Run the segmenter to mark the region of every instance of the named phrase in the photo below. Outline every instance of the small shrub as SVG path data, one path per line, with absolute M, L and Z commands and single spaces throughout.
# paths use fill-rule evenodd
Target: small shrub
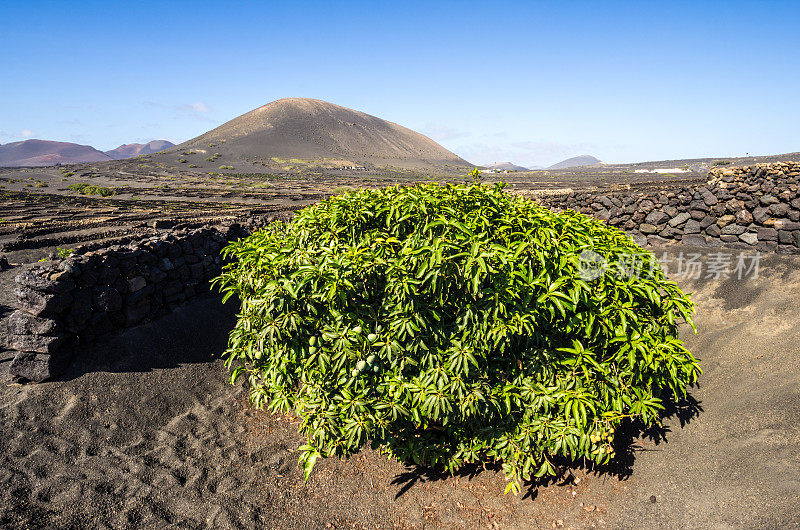
M 613 433 L 623 420 L 636 419 L 649 426 L 659 421 L 663 397 L 684 395 L 700 372 L 698 362 L 677 338 L 679 322 L 691 322 L 692 303 L 662 272 L 654 258 L 619 230 L 573 211 L 556 214 L 536 203 L 504 192 L 502 186 L 421 184 L 413 186 L 351 192 L 303 209 L 291 223 L 276 223 L 224 249 L 233 260 L 216 280 L 227 297 L 238 295 L 242 306 L 225 355 L 232 382 L 245 379 L 253 405 L 275 411 L 295 411 L 307 441 L 300 449 L 300 463 L 307 479 L 318 457 L 350 455 L 368 443 L 405 462 L 444 467 L 452 473 L 467 464 L 491 461 L 502 463 L 510 491 L 519 491 L 519 480 L 556 474 L 554 460 L 607 462 L 614 457 Z M 587 251 L 605 259 L 610 266 L 588 279 L 583 273 Z M 648 276 L 624 274 L 630 263 L 652 268 Z
M 86 183 L 78 183 L 67 186 L 69 187 L 67 188 L 83 195 L 97 195 L 105 197 L 113 196 L 116 192 L 113 188 L 102 187 Z
M 74 251 L 74 249 L 57 247 L 58 256 L 62 259 L 65 259 L 72 255 Z
M 714 166 L 720 166 L 731 165 L 732 163 L 732 161 L 728 160 L 718 160 L 713 163 Z

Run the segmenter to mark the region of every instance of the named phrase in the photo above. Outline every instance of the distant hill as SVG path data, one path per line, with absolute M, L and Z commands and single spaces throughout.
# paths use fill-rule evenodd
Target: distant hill
M 502 163 L 497 163 L 485 166 L 489 169 L 497 170 L 514 171 L 526 171 L 529 169 L 522 166 L 516 165 L 510 162 L 500 162 Z
M 570 158 L 550 166 L 546 169 L 564 169 L 574 167 L 584 166 L 602 163 L 600 160 L 593 156 L 589 155 L 582 155 Z
M 130 158 L 140 155 L 144 155 L 159 152 L 174 146 L 174 143 L 164 140 L 154 140 L 145 144 L 135 143 L 121 145 L 113 150 L 105 151 L 106 155 L 115 160 Z
M 321 160 L 342 160 L 365 166 L 392 166 L 410 169 L 421 169 L 439 167 L 446 165 L 468 168 L 473 166 L 426 136 L 391 122 L 354 110 L 320 100 L 299 98 L 288 98 L 275 101 L 240 116 L 202 135 L 156 155 L 160 159 L 173 159 L 190 150 L 205 154 L 220 154 L 212 160 L 212 164 L 252 164 L 246 161 L 265 160 L 275 157 L 279 159 Z M 205 168 L 205 156 L 196 163 Z
M 0 145 L 0 166 L 12 167 L 31 166 L 49 166 L 59 164 L 68 164 L 84 162 L 99 162 L 111 160 L 109 156 L 91 146 L 65 142 L 48 141 L 35 139 Z

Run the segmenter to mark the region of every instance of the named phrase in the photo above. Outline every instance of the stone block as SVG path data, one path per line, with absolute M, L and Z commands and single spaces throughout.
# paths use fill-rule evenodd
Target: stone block
M 738 236 L 740 240 L 749 245 L 755 245 L 758 240 L 757 234 L 752 232 L 745 232 Z
M 51 274 L 44 271 L 32 270 L 22 272 L 15 277 L 15 282 L 19 285 L 37 291 L 46 293 L 57 294 L 69 292 L 75 287 L 75 283 L 68 273 L 62 271 L 54 274 Z
M 58 324 L 55 320 L 35 316 L 24 311 L 18 310 L 12 313 L 5 321 L 5 328 L 8 333 L 14 335 L 29 335 L 27 334 L 42 335 L 51 334 L 57 332 Z
M 125 318 L 125 326 L 130 327 L 135 325 L 142 321 L 146 317 L 150 311 L 150 298 L 145 298 L 138 301 L 137 303 L 127 306 L 123 311 Z
M 36 291 L 24 286 L 19 286 L 15 289 L 15 293 L 18 308 L 34 315 L 54 315 L 59 313 L 68 308 L 72 301 L 72 297 L 69 293 L 55 294 L 43 293 Z
M 669 220 L 669 216 L 665 212 L 661 210 L 653 210 L 645 217 L 645 222 L 652 225 L 660 225 L 667 222 Z
M 683 232 L 686 234 L 699 234 L 701 231 L 701 226 L 699 221 L 691 219 L 684 225 Z
M 707 215 L 707 216 L 703 218 L 700 222 L 700 226 L 702 230 L 708 227 L 717 222 L 717 218 L 711 215 Z
M 705 237 L 699 234 L 685 234 L 682 239 L 682 244 L 690 246 L 706 246 L 707 244 Z
M 716 223 L 720 228 L 724 228 L 726 226 L 735 222 L 736 218 L 734 215 L 733 215 L 727 214 L 729 215 L 724 215 L 718 218 L 716 222 Z
M 733 235 L 737 236 L 743 233 L 747 230 L 746 227 L 736 224 L 730 224 L 723 228 L 721 233 L 724 235 Z
M 710 236 L 712 237 L 717 238 L 721 235 L 721 230 L 718 225 L 714 224 L 710 225 L 712 226 L 708 226 L 705 230 L 705 233 Z
M 63 334 L 47 335 L 39 335 L 27 334 L 25 335 L 11 335 L 7 336 L 5 341 L 10 349 L 19 351 L 41 353 L 51 354 L 58 350 L 58 349 L 63 342 L 65 337 Z
M 31 352 L 19 352 L 9 366 L 9 373 L 14 376 L 33 382 L 41 382 L 59 375 L 65 371 L 69 364 L 70 356 L 62 352 L 54 355 Z
M 778 232 L 773 228 L 758 228 L 757 232 L 758 240 L 761 241 L 777 241 L 778 237 Z
M 102 286 L 94 288 L 93 297 L 94 307 L 101 311 L 112 312 L 117 311 L 121 309 L 123 300 L 121 295 L 118 290 L 112 287 Z
M 128 280 L 128 289 L 130 293 L 134 293 L 144 288 L 148 284 L 144 277 L 140 276 L 136 276 Z
M 761 224 L 762 224 L 770 218 L 770 214 L 768 209 L 764 207 L 758 207 L 753 210 L 752 214 L 755 222 Z
M 794 244 L 794 239 L 791 231 L 785 230 L 778 230 L 778 240 L 780 244 Z
M 684 212 L 678 214 L 667 223 L 672 227 L 677 227 L 683 224 L 691 218 L 689 213 Z
M 769 208 L 769 212 L 776 217 L 785 217 L 789 212 L 790 208 L 788 204 L 784 203 L 778 203 L 772 204 Z
M 754 220 L 753 215 L 749 211 L 745 210 L 741 210 L 736 213 L 735 218 L 735 223 L 742 225 L 747 225 L 751 224 Z

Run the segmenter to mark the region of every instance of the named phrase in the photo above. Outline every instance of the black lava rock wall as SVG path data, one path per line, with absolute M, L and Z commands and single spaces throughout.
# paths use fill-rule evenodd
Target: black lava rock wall
M 18 351 L 9 368 L 12 374 L 33 381 L 41 381 L 56 375 L 65 369 L 76 352 L 100 337 L 156 318 L 209 288 L 209 280 L 219 274 L 223 263 L 220 251 L 227 242 L 247 235 L 248 231 L 236 223 L 230 226 L 175 230 L 159 236 L 110 247 L 75 254 L 64 259 L 37 264 L 16 276 L 16 310 L 5 320 L 4 341 L 10 349 Z
M 771 252 L 800 253 L 800 162 L 783 162 L 746 167 L 722 167 L 711 169 L 706 185 L 641 192 L 618 192 L 603 194 L 580 192 L 542 198 L 541 203 L 556 209 L 571 209 L 594 216 L 628 232 L 638 243 L 656 246 L 678 242 L 689 245 L 708 246 L 722 246 Z

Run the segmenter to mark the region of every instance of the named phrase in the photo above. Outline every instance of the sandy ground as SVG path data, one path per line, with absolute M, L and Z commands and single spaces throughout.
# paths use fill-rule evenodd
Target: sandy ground
M 573 480 L 530 488 L 524 496 L 503 496 L 503 476 L 492 468 L 456 477 L 442 477 L 392 462 L 368 450 L 349 460 L 331 459 L 318 463 L 309 483 L 302 482 L 293 450 L 300 442 L 293 419 L 249 410 L 241 389 L 227 384 L 227 371 L 217 357 L 224 347 L 234 311 L 207 298 L 155 323 L 136 328 L 89 351 L 86 359 L 57 382 L 20 386 L 4 375 L 0 389 L 0 528 L 554 528 L 788 528 L 800 526 L 800 491 L 800 381 L 800 257 L 764 256 L 758 280 L 678 280 L 683 289 L 696 292 L 698 334 L 684 337 L 702 361 L 701 387 L 692 390 L 693 406 L 683 406 L 668 418 L 662 431 L 620 434 L 633 444 L 615 468 L 597 474 L 575 469 Z

